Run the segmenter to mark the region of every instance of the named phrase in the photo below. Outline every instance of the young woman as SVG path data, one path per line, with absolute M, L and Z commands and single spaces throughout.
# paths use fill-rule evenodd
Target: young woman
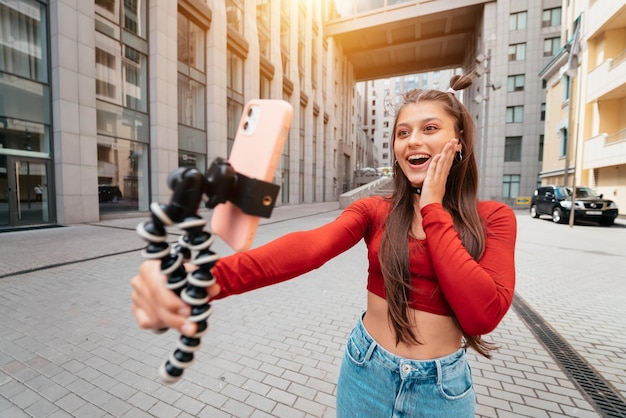
M 404 103 L 397 112 L 392 138 L 394 157 L 394 191 L 390 197 L 368 197 L 353 203 L 335 220 L 314 230 L 288 234 L 258 248 L 219 259 L 212 271 L 218 283 L 208 290 L 212 298 L 220 298 L 280 282 L 313 270 L 364 239 L 368 248 L 367 309 L 359 318 L 347 342 L 337 388 L 337 417 L 474 417 L 475 394 L 465 352 L 469 346 L 488 358 L 494 347 L 480 338 L 495 328 L 509 309 L 514 293 L 515 274 L 514 257 L 516 222 L 513 211 L 502 203 L 477 201 L 477 167 L 474 152 L 474 126 L 470 115 L 455 93 L 472 84 L 469 76 L 454 76 L 447 92 L 432 90 L 412 90 L 404 95 Z M 187 322 L 189 308 L 163 285 L 164 279 L 155 260 L 142 263 L 139 275 L 133 278 L 133 312 L 141 328 L 175 327 L 188 336 L 195 332 L 195 325 Z

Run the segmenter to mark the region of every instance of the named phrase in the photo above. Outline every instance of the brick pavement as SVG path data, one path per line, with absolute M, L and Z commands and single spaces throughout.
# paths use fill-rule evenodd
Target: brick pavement
M 345 340 L 365 302 L 364 279 L 366 272 L 364 244 L 360 244 L 317 270 L 289 282 L 219 301 L 195 363 L 178 383 L 167 386 L 157 380 L 156 369 L 175 347 L 176 334 L 155 335 L 138 329 L 131 315 L 129 279 L 141 260 L 137 251 L 144 246 L 133 231 L 139 219 L 105 220 L 96 224 L 0 234 L 0 416 L 13 417 L 143 417 L 334 417 L 335 380 Z M 626 272 L 625 225 L 608 228 L 557 225 L 518 214 L 518 293 L 624 395 L 626 382 L 624 277 Z M 502 346 L 491 361 L 471 355 L 480 417 L 596 417 L 600 416 L 512 309 L 489 338 Z M 273 218 L 261 223 L 255 246 L 290 230 L 312 228 L 333 218 L 339 213 L 333 203 L 276 208 Z M 218 241 L 213 248 L 223 256 L 230 251 Z

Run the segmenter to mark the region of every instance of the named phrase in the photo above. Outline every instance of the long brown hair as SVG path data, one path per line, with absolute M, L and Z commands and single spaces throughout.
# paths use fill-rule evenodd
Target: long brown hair
M 405 105 L 422 101 L 439 102 L 448 114 L 456 121 L 456 134 L 462 146 L 462 159 L 454 161 L 447 180 L 443 204 L 444 209 L 451 214 L 455 228 L 468 252 L 476 261 L 482 256 L 485 246 L 485 230 L 477 208 L 478 173 L 474 149 L 475 128 L 471 116 L 464 105 L 457 98 L 454 92 L 444 92 L 436 90 L 422 90 L 416 89 L 403 94 L 403 105 L 398 109 L 392 132 L 392 150 L 398 116 Z M 394 190 L 390 198 L 392 204 L 392 208 L 387 218 L 380 248 L 379 257 L 383 274 L 387 301 L 389 308 L 388 314 L 396 335 L 396 342 L 420 344 L 415 328 L 408 314 L 409 296 L 414 289 L 411 283 L 409 253 L 407 240 L 415 213 L 410 183 L 397 164 L 393 164 L 393 174 Z M 490 358 L 489 352 L 496 347 L 479 336 L 472 336 L 463 332 L 466 344 L 484 356 Z M 455 91 L 463 90 L 472 84 L 472 77 L 464 75 L 456 75 L 451 78 L 450 87 Z

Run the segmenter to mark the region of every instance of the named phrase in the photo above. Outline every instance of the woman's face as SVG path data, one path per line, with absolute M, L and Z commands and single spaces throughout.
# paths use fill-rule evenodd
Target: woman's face
M 434 156 L 440 153 L 445 144 L 454 138 L 458 137 L 455 130 L 455 120 L 445 112 L 442 104 L 434 101 L 422 101 L 415 103 L 410 103 L 404 106 L 398 115 L 393 146 L 395 156 L 400 168 L 413 187 L 417 187 L 423 184 L 430 162 Z

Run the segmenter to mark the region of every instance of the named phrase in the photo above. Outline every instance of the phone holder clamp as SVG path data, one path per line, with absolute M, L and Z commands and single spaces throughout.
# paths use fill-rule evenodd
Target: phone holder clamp
M 221 158 L 216 158 L 203 176 L 196 168 L 179 168 L 171 172 L 168 177 L 168 186 L 173 192 L 169 203 L 165 205 L 156 203 L 150 204 L 151 220 L 138 224 L 137 234 L 149 244 L 141 253 L 144 258 L 161 260 L 161 273 L 167 276 L 166 287 L 174 292 L 192 307 L 189 320 L 197 325 L 197 333 L 190 337 L 181 335 L 176 349 L 159 369 L 159 375 L 164 383 L 173 383 L 180 379 L 185 369 L 193 363 L 194 353 L 200 346 L 200 338 L 208 332 L 208 319 L 213 311 L 208 295 L 207 288 L 216 282 L 210 271 L 219 258 L 210 248 L 214 240 L 210 233 L 204 231 L 207 221 L 197 214 L 200 204 L 204 198 L 207 208 L 211 209 L 221 203 L 232 202 L 246 213 L 254 216 L 269 217 L 274 207 L 279 190 L 279 186 L 263 181 L 253 179 L 235 171 L 231 164 Z M 166 227 L 178 226 L 184 233 L 172 246 L 167 241 Z M 190 262 L 198 268 L 188 272 L 184 265 Z M 167 331 L 163 329 L 157 332 Z

